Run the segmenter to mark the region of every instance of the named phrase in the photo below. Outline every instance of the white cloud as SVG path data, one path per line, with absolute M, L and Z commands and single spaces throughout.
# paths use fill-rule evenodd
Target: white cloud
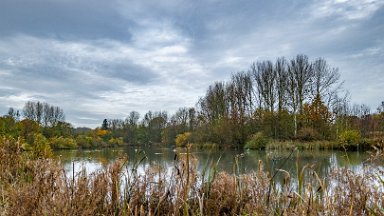
M 362 20 L 370 18 L 378 9 L 384 5 L 384 0 L 325 0 L 323 1 L 319 1 L 314 4 L 311 11 L 315 18 L 320 18 L 335 17 L 340 19 L 353 20 Z
M 357 53 L 353 53 L 349 55 L 351 59 L 352 58 L 357 58 L 355 59 L 364 58 L 376 57 L 380 56 L 384 58 L 384 44 L 382 45 L 377 45 L 373 47 L 366 48 L 361 51 Z
M 210 2 L 190 1 L 130 1 L 116 0 L 103 7 L 97 6 L 89 13 L 96 19 L 87 19 L 84 15 L 84 11 L 88 11 L 88 2 L 75 5 L 76 1 L 65 1 L 66 10 L 60 10 L 56 3 L 40 11 L 55 11 L 67 19 L 49 21 L 50 13 L 38 15 L 40 10 L 45 4 L 31 4 L 31 16 L 13 23 L 8 26 L 1 22 L 5 26 L 0 33 L 5 32 L 0 38 L 0 111 L 5 110 L 5 106 L 21 107 L 26 100 L 35 100 L 40 99 L 63 107 L 67 115 L 67 120 L 78 125 L 85 124 L 89 126 L 99 125 L 103 118 L 122 118 L 132 110 L 143 112 L 161 109 L 171 112 L 181 106 L 193 106 L 197 99 L 204 94 L 207 87 L 215 81 L 230 79 L 230 74 L 238 71 L 247 70 L 253 61 L 264 60 L 274 60 L 278 57 L 283 56 L 290 58 L 299 53 L 307 54 L 312 58 L 323 57 L 342 72 L 342 78 L 347 80 L 354 98 L 364 98 L 362 93 L 355 90 L 367 86 L 363 79 L 372 82 L 371 86 L 381 87 L 378 81 L 384 66 L 378 61 L 382 59 L 383 47 L 378 39 L 383 37 L 382 26 L 376 26 L 382 19 L 377 13 L 384 4 L 383 0 L 360 0 L 290 1 L 286 4 L 280 1 L 266 1 L 262 3 L 255 1 L 225 1 Z M 27 21 L 35 17 L 39 18 L 38 28 Z M 377 98 L 382 95 L 376 91 L 368 91 Z M 55 28 L 52 23 L 62 23 L 63 28 Z M 69 14 L 73 7 L 77 9 L 77 13 Z M 80 24 L 76 26 L 71 25 L 78 20 Z M 363 69 L 368 72 L 361 75 Z M 112 26 L 112 29 L 102 27 Z
M 152 28 L 144 28 L 133 35 L 131 44 L 113 40 L 99 40 L 63 41 L 50 38 L 39 38 L 25 35 L 9 38 L 3 38 L 0 44 L 6 51 L 0 53 L 0 67 L 2 71 L 12 70 L 14 77 L 8 78 L 11 82 L 1 84 L 15 87 L 24 94 L 6 98 L 2 102 L 3 106 L 19 101 L 36 100 L 38 95 L 42 96 L 49 103 L 58 102 L 60 106 L 64 108 L 68 119 L 76 124 L 85 118 L 89 120 L 108 117 L 110 118 L 117 117 L 121 118 L 133 110 L 144 112 L 150 109 L 176 110 L 180 106 L 193 106 L 199 95 L 203 93 L 208 82 L 205 69 L 189 52 L 189 40 L 169 25 Z M 88 114 L 77 119 L 72 118 L 82 110 L 89 110 Z M 15 77 L 20 77 L 37 84 L 31 85 Z M 8 73 L 0 73 L 0 79 Z
M 14 107 L 22 108 L 25 103 L 25 101 L 28 101 L 33 100 L 33 99 L 30 94 L 24 93 L 20 93 L 22 94 L 10 94 L 6 96 L 0 96 L 0 98 L 1 100 L 6 102 L 5 107 L 5 108 Z

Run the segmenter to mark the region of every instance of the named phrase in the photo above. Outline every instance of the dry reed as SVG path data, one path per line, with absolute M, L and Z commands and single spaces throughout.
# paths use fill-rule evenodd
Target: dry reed
M 355 173 L 347 169 L 335 169 L 327 180 L 320 178 L 311 166 L 297 167 L 299 184 L 294 182 L 290 173 L 281 169 L 275 171 L 284 174 L 284 181 L 279 187 L 273 180 L 274 175 L 264 171 L 261 161 L 256 172 L 247 174 L 240 174 L 235 162 L 234 174 L 216 171 L 215 163 L 201 172 L 196 171 L 198 162 L 190 153 L 175 156 L 174 165 L 170 174 L 162 166 L 153 166 L 147 169 L 143 173 L 138 171 L 139 164 L 146 158 L 145 154 L 135 163 L 128 167 L 126 157 L 121 157 L 105 169 L 91 174 L 84 172 L 75 173 L 74 178 L 68 177 L 59 161 L 48 159 L 30 160 L 27 154 L 22 153 L 20 149 L 21 141 L 3 138 L 0 144 L 0 209 L 1 215 L 384 215 L 384 194 L 383 169 L 372 171 L 368 165 L 363 173 Z M 382 153 L 377 153 L 374 158 L 380 160 L 384 159 Z

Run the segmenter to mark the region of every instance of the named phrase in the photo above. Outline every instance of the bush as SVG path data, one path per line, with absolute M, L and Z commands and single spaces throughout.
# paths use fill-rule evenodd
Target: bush
M 178 134 L 176 137 L 175 142 L 177 147 L 185 147 L 189 142 L 189 141 L 191 134 L 190 132 L 184 132 L 186 133 Z
M 29 150 L 31 154 L 32 159 L 44 158 L 48 158 L 53 156 L 53 153 L 49 142 L 42 134 L 38 133 L 34 133 L 31 137 L 31 144 L 26 144 L 24 145 L 24 149 Z
M 93 147 L 93 138 L 85 135 L 80 135 L 76 137 L 76 141 L 79 147 L 82 148 L 86 149 L 89 148 Z
M 311 141 L 319 139 L 319 134 L 314 128 L 310 127 L 302 127 L 298 132 L 297 138 L 300 140 L 307 141 Z
M 112 138 L 108 140 L 108 144 L 112 146 L 122 146 L 124 145 L 123 138 L 121 137 L 119 138 Z
M 75 139 L 71 138 L 58 137 L 54 137 L 49 139 L 50 145 L 55 149 L 73 149 L 77 148 L 77 144 Z
M 244 147 L 246 149 L 264 149 L 268 143 L 269 141 L 269 139 L 265 137 L 263 133 L 261 132 L 257 132 L 259 133 L 254 134 L 249 141 L 247 141 Z
M 359 144 L 359 143 L 361 139 L 361 135 L 359 131 L 353 130 L 347 130 L 343 132 L 342 132 L 339 137 L 339 142 L 344 145 L 355 145 Z

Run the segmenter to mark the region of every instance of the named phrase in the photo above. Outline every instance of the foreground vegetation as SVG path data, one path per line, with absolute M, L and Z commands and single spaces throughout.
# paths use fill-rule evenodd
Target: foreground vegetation
M 271 173 L 265 172 L 261 161 L 256 172 L 247 174 L 239 174 L 235 163 L 233 174 L 218 172 L 215 160 L 201 171 L 197 170 L 198 161 L 190 154 L 176 155 L 171 172 L 167 172 L 163 167 L 154 165 L 142 172 L 138 170 L 139 165 L 145 158 L 145 154 L 141 154 L 134 163 L 127 166 L 127 159 L 123 156 L 106 168 L 95 173 L 89 174 L 85 171 L 78 173 L 66 173 L 59 161 L 47 158 L 44 152 L 34 153 L 33 151 L 23 152 L 21 148 L 23 144 L 21 140 L 10 139 L 2 137 L 0 144 L 0 211 L 2 215 L 320 215 L 384 215 L 384 172 L 383 168 L 366 167 L 360 174 L 347 169 L 334 169 L 327 178 L 321 179 L 311 166 L 303 166 L 297 161 L 297 176 L 293 176 L 287 171 L 280 169 L 275 170 Z M 372 162 L 384 159 L 382 142 L 378 147 L 377 152 L 371 156 Z M 275 178 L 278 172 L 283 173 L 284 179 L 281 184 L 276 183 Z M 233 159 L 238 162 L 238 155 Z

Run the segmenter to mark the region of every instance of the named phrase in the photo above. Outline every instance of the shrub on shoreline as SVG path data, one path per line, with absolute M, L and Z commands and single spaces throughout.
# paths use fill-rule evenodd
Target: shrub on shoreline
M 78 146 L 76 140 L 72 138 L 58 137 L 54 137 L 49 139 L 49 142 L 53 149 L 74 149 L 78 148 Z
M 268 143 L 269 143 L 269 139 L 265 137 L 263 133 L 261 132 L 259 132 L 253 135 L 252 136 L 249 141 L 247 141 L 244 147 L 246 149 L 265 149 Z
M 359 143 L 361 140 L 361 136 L 360 132 L 359 132 L 355 130 L 346 130 L 340 134 L 338 139 L 341 144 L 346 146 L 355 145 L 359 144 Z

